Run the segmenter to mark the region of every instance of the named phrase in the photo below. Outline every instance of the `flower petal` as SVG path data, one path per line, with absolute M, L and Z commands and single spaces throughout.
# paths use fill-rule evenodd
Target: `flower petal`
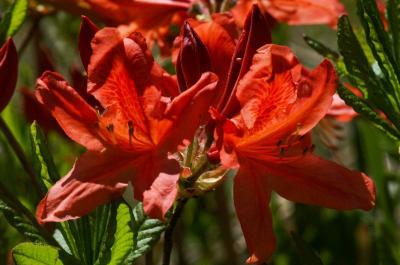
M 339 0 L 294 0 L 290 1 L 286 0 L 271 0 L 260 3 L 262 9 L 271 14 L 274 18 L 280 22 L 285 22 L 291 25 L 299 25 L 322 24 L 328 24 L 331 28 L 336 28 L 338 18 L 345 13 L 345 8 L 343 4 L 341 4 Z
M 97 130 L 98 117 L 95 110 L 83 100 L 75 90 L 67 84 L 67 83 L 59 74 L 51 72 L 45 72 L 37 81 L 36 90 L 35 94 L 37 99 L 45 108 L 51 112 L 65 132 L 71 139 L 84 146 L 89 150 L 94 151 L 101 151 L 104 147 L 98 137 Z
M 164 25 L 169 21 L 174 13 L 180 11 L 187 11 L 191 4 L 191 1 L 183 0 L 160 0 L 156 1 L 152 0 L 118 1 L 102 0 L 85 0 L 92 8 L 95 13 L 106 21 L 110 21 L 116 24 L 124 24 L 133 21 L 138 24 L 141 29 L 146 30 Z
M 375 186 L 372 180 L 363 173 L 356 171 L 352 171 L 333 162 L 322 159 L 309 153 L 304 156 L 291 161 L 292 162 L 271 165 L 265 164 L 272 176 L 270 182 L 272 189 L 276 191 L 282 196 L 292 201 L 320 206 L 342 210 L 360 209 L 367 210 L 371 209 L 375 204 Z
M 165 162 L 160 168 L 162 170 L 155 179 L 150 188 L 143 193 L 143 206 L 144 210 L 149 217 L 158 219 L 163 220 L 167 212 L 172 206 L 176 199 L 178 192 L 178 182 L 180 174 L 180 170 L 179 163 L 174 159 L 170 159 Z
M 210 118 L 208 111 L 211 102 L 214 97 L 216 90 L 218 79 L 216 75 L 212 73 L 204 73 L 197 82 L 197 83 L 174 99 L 167 108 L 164 116 L 165 120 L 170 121 L 168 124 L 164 124 L 162 128 L 158 128 L 165 130 L 166 134 L 160 142 L 160 147 L 162 150 L 174 152 L 176 151 L 176 147 L 182 143 L 182 141 L 186 139 L 191 141 L 195 132 L 200 125 L 204 125 Z
M 17 80 L 18 70 L 18 57 L 16 48 L 12 39 L 10 37 L 3 45 L 0 50 L 0 83 L 1 87 L 0 94 L 0 113 L 4 109 L 9 102 L 14 92 Z
M 212 70 L 219 78 L 218 89 L 213 105 L 218 109 L 222 108 L 223 101 L 222 97 L 225 93 L 226 84 L 228 76 L 227 73 L 229 72 L 230 64 L 233 54 L 235 50 L 235 42 L 228 31 L 224 27 L 213 21 L 209 22 L 200 24 L 194 27 L 195 31 L 199 36 L 201 40 L 207 48 L 211 60 Z
M 332 117 L 338 121 L 343 122 L 349 122 L 355 117 L 358 115 L 351 106 L 349 106 L 340 98 L 338 94 L 334 94 L 332 104 L 331 106 L 327 112 L 326 115 Z
M 337 79 L 334 68 L 326 59 L 310 73 L 301 66 L 289 48 L 272 44 L 266 45 L 259 49 L 254 57 L 252 67 L 239 84 L 237 96 L 243 108 L 241 113 L 248 129 L 253 129 L 252 136 L 246 139 L 246 145 L 258 145 L 265 140 L 267 145 L 274 144 L 293 135 L 303 135 L 310 131 L 325 115 L 331 104 L 337 85 Z
M 54 222 L 58 222 L 76 219 L 91 212 L 98 206 L 109 202 L 115 198 L 121 196 L 127 186 L 127 183 L 134 173 L 130 169 L 129 156 L 125 156 L 118 153 L 109 152 L 99 153 L 87 152 L 78 159 L 71 171 L 51 188 L 46 196 L 40 203 L 37 210 L 37 218 L 40 223 Z
M 78 44 L 81 60 L 86 72 L 88 67 L 92 53 L 92 51 L 91 42 L 94 36 L 99 29 L 98 28 L 89 18 L 85 16 L 81 16 L 81 20 L 80 31 L 78 39 Z
M 235 177 L 234 184 L 234 200 L 237 216 L 238 216 L 250 255 L 247 261 L 250 264 L 260 264 L 265 261 L 271 256 L 275 249 L 275 237 L 273 231 L 271 212 L 269 206 L 270 198 L 271 194 L 269 189 L 258 175 L 259 173 L 257 169 L 251 165 L 243 165 L 243 163 Z
M 227 85 L 222 96 L 225 106 L 221 113 L 227 117 L 231 117 L 235 112 L 239 106 L 236 96 L 236 88 L 239 81 L 249 69 L 252 63 L 252 59 L 258 48 L 259 48 L 266 44 L 271 43 L 271 27 L 266 17 L 261 12 L 257 5 L 254 5 L 251 11 L 247 16 L 242 34 L 239 40 L 233 55 L 228 76 Z

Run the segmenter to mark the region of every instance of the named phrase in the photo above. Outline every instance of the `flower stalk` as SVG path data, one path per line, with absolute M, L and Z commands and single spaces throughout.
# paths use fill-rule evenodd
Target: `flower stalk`
M 174 212 L 172 216 L 168 226 L 166 229 L 164 236 L 164 246 L 163 257 L 163 261 L 162 265 L 169 265 L 172 251 L 173 243 L 173 233 L 179 219 L 183 211 L 185 204 L 189 200 L 185 198 L 178 201 Z

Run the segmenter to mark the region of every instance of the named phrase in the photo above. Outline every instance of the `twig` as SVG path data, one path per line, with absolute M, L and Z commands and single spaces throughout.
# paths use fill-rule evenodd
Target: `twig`
M 44 195 L 37 181 L 33 168 L 26 157 L 24 153 L 22 148 L 14 136 L 5 122 L 1 116 L 0 118 L 0 129 L 3 133 L 4 135 L 7 139 L 9 144 L 12 148 L 20 161 L 24 169 L 30 178 L 31 181 L 34 189 L 39 197 L 40 198 L 44 196 Z
M 155 264 L 153 262 L 153 252 L 151 249 L 150 251 L 146 253 L 145 258 L 145 264 L 147 265 L 151 265 Z
M 179 200 L 175 210 L 172 216 L 164 235 L 164 244 L 163 261 L 162 265 L 169 265 L 170 263 L 170 259 L 172 250 L 173 242 L 172 237 L 173 239 L 173 232 L 176 225 L 183 211 L 185 205 L 188 199 L 184 198 L 184 199 Z

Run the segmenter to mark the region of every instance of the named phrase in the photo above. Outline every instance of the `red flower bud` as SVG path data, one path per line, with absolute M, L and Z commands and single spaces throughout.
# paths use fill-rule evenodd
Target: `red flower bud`
M 4 109 L 10 100 L 14 92 L 17 79 L 18 71 L 18 60 L 17 51 L 12 39 L 9 39 L 2 47 L 0 50 L 0 113 Z
M 211 71 L 211 63 L 209 54 L 207 49 L 197 34 L 193 29 L 188 22 L 185 22 L 182 28 L 182 39 L 180 52 L 178 56 L 176 68 L 178 81 L 179 82 L 180 90 L 184 91 L 196 83 L 200 76 L 205 72 Z

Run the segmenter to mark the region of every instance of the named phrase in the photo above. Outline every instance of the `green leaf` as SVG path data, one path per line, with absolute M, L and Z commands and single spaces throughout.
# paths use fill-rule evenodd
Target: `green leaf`
M 343 16 L 339 19 L 338 30 L 338 42 L 339 50 L 343 57 L 348 74 L 346 77 L 350 80 L 350 82 L 363 92 L 365 98 L 375 105 L 373 107 L 382 110 L 389 119 L 400 129 L 400 117 L 396 112 L 397 107 L 391 99 L 390 95 L 384 88 L 385 84 L 381 83 L 381 80 L 376 75 L 369 63 L 367 58 L 354 32 L 347 16 Z
M 296 249 L 299 255 L 299 259 L 301 264 L 304 265 L 323 265 L 323 263 L 319 256 L 317 255 L 310 245 L 305 242 L 299 235 L 293 232 L 291 234 L 293 239 L 295 243 Z
M 4 217 L 5 217 L 9 224 L 15 228 L 28 239 L 34 242 L 45 242 L 45 240 L 38 229 L 38 227 L 36 226 L 28 219 L 23 215 L 18 212 L 11 206 L 5 203 L 4 201 L 0 200 L 0 209 L 3 213 Z
M 164 223 L 158 220 L 148 218 L 145 214 L 141 202 L 131 211 L 130 207 L 124 202 L 120 202 L 116 207 L 116 215 L 112 214 L 114 221 L 108 219 L 108 230 L 106 234 L 103 234 L 104 243 L 101 249 L 99 257 L 95 264 L 98 265 L 119 265 L 123 264 L 130 265 L 139 257 L 148 252 L 159 239 L 162 232 L 164 231 L 165 227 Z
M 9 37 L 14 35 L 19 29 L 22 25 L 25 20 L 27 14 L 28 8 L 28 0 L 15 0 L 13 3 L 4 13 L 2 21 L 0 23 L 0 40 L 2 44 L 8 37 Z
M 30 134 L 33 156 L 35 158 L 38 166 L 40 179 L 41 182 L 45 187 L 47 191 L 60 177 L 48 148 L 45 137 L 42 131 L 36 121 L 30 126 Z
M 14 248 L 12 252 L 14 261 L 16 265 L 75 265 L 79 265 L 80 263 L 57 248 L 47 245 L 38 244 L 30 243 L 21 243 Z
M 116 225 L 113 244 L 111 248 L 111 256 L 110 260 L 107 264 L 111 265 L 130 264 L 133 262 L 131 255 L 134 249 L 134 238 L 135 234 L 132 228 L 132 215 L 131 211 L 129 207 L 126 203 L 122 202 L 117 207 L 116 221 Z
M 0 183 L 0 210 L 10 225 L 17 229 L 21 234 L 25 236 L 30 240 L 36 242 L 47 242 L 50 244 L 56 245 L 57 243 L 55 241 L 47 231 L 37 223 L 36 219 L 32 213 L 10 192 Z
M 377 80 L 374 79 L 375 75 L 361 46 L 353 30 L 348 17 L 343 15 L 339 20 L 337 33 L 339 50 L 344 59 L 345 66 L 349 74 L 350 81 L 360 89 L 363 93 L 365 98 L 369 97 L 368 85 L 377 87 L 379 85 Z
M 398 94 L 400 91 L 400 86 L 399 82 L 400 78 L 400 72 L 397 65 L 389 39 L 389 37 L 384 28 L 375 0 L 358 0 L 358 14 L 362 22 L 365 33 L 365 37 L 374 57 L 378 64 L 380 69 L 383 74 L 381 82 L 382 82 L 384 90 L 393 96 L 388 99 L 391 99 L 392 104 L 396 104 L 398 110 L 400 95 Z
M 132 256 L 135 259 L 147 253 L 152 247 L 159 239 L 161 234 L 165 229 L 165 223 L 159 220 L 155 219 L 151 219 L 146 216 L 143 209 L 142 203 L 140 203 L 134 208 L 133 212 L 134 222 L 133 229 L 135 236 L 135 248 Z
M 315 50 L 318 54 L 331 60 L 336 62 L 339 58 L 339 54 L 336 52 L 332 50 L 320 42 L 306 35 L 303 35 L 303 38 L 309 47 Z
M 391 138 L 396 140 L 400 140 L 400 133 L 387 122 L 378 115 L 365 101 L 357 96 L 352 92 L 346 88 L 342 85 L 340 85 L 337 91 L 341 98 L 345 101 L 347 105 L 352 106 L 355 111 L 360 114 L 367 119 L 371 121 L 374 125 L 385 133 Z
M 96 209 L 93 215 L 93 221 L 92 228 L 93 226 L 92 243 L 92 249 L 94 256 L 95 262 L 92 264 L 101 264 L 101 261 L 109 254 L 116 228 L 116 210 L 115 204 L 111 205 L 109 204 L 96 208 Z

